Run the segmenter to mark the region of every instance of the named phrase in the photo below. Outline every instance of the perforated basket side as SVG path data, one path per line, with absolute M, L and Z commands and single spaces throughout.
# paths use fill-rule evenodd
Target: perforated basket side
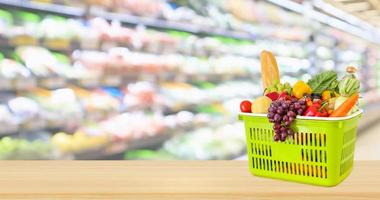
M 345 131 L 343 139 L 343 147 L 341 152 L 340 169 L 340 175 L 343 176 L 348 173 L 352 169 L 354 157 L 354 153 L 355 147 L 356 138 L 357 126 L 356 126 L 354 127 L 353 127 L 349 130 Z
M 327 179 L 327 161 L 326 138 L 321 134 L 317 134 L 295 133 L 295 140 L 289 140 L 283 143 L 279 143 L 273 142 L 273 131 L 269 129 L 253 128 L 249 128 L 249 132 L 247 140 L 247 148 L 251 170 L 252 173 L 256 175 L 297 181 L 302 182 L 310 182 L 317 183 L 318 181 Z M 311 149 L 312 145 L 316 145 L 316 149 Z
M 296 131 L 293 140 L 288 140 L 282 143 L 273 141 L 273 126 L 265 116 L 243 116 L 240 120 L 244 120 L 247 139 L 247 150 L 250 166 L 250 171 L 255 175 L 294 181 L 319 185 L 330 186 L 336 185 L 340 182 L 348 175 L 353 164 L 353 156 L 357 125 L 360 114 L 356 117 L 330 121 L 318 120 L 307 120 L 297 119 L 293 127 Z

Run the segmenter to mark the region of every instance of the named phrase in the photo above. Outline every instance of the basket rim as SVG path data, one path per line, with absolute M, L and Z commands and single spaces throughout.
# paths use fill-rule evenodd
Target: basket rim
M 347 120 L 358 116 L 362 114 L 364 110 L 360 109 L 359 110 L 352 114 L 348 116 L 342 117 L 315 117 L 301 116 L 297 116 L 296 119 L 309 120 L 315 120 L 330 121 L 334 121 Z M 267 114 L 263 114 L 247 113 L 239 112 L 239 115 L 244 116 L 250 116 L 263 117 L 267 117 Z

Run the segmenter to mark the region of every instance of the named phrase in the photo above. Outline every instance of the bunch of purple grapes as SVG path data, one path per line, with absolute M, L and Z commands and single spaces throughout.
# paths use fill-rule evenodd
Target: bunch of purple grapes
M 299 100 L 295 98 L 280 98 L 279 100 L 273 101 L 268 110 L 268 118 L 270 122 L 274 123 L 274 126 L 273 126 L 275 134 L 274 137 L 274 141 L 285 141 L 288 136 L 293 136 L 294 132 L 290 127 L 292 123 L 295 119 L 297 115 L 302 115 L 306 108 L 306 101 L 303 99 Z

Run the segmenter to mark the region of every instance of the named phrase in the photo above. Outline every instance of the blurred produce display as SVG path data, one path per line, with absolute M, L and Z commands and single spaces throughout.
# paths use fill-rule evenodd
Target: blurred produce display
M 302 15 L 286 6 L 287 0 L 279 6 L 268 1 L 238 0 L 199 1 L 183 0 L 22 0 L 0 0 L 0 129 L 0 159 L 233 159 L 246 151 L 242 127 L 236 118 L 240 102 L 245 99 L 250 100 L 263 95 L 260 77 L 260 53 L 262 49 L 271 50 L 276 56 L 283 81 L 293 85 L 298 80 L 307 80 L 320 71 L 333 70 L 343 75 L 347 65 L 357 66 L 363 97 L 362 104 L 374 104 L 379 98 L 380 55 L 379 44 L 320 21 Z
M 33 141 L 21 138 L 16 138 L 4 137 L 0 139 L 0 159 L 5 160 L 44 160 L 62 158 L 56 150 L 54 146 L 48 141 L 36 140 Z
M 185 159 L 200 160 L 221 159 L 231 159 L 236 157 L 242 154 L 245 150 L 244 146 L 245 142 L 245 136 L 237 133 L 238 129 L 239 130 L 243 131 L 244 127 L 240 124 L 234 123 L 236 124 L 229 124 L 221 126 L 215 129 L 209 128 L 199 129 L 173 138 L 165 143 L 163 149 L 170 153 L 172 155 L 178 158 Z

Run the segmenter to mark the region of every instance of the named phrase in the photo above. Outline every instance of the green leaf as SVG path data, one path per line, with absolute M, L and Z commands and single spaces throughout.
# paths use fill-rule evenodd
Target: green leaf
M 323 91 L 328 90 L 332 90 L 336 88 L 338 83 L 337 82 L 337 76 L 336 72 L 332 71 L 325 71 L 313 77 L 308 82 L 309 85 L 312 89 L 314 94 L 321 94 Z

